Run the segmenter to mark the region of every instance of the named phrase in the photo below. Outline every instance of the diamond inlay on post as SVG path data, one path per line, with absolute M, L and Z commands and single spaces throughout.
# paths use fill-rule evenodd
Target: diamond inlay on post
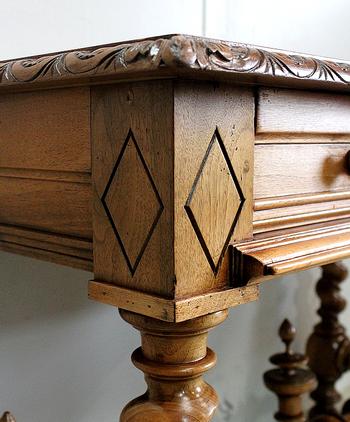
M 140 149 L 130 128 L 127 136 L 101 199 L 105 210 L 118 241 L 132 276 L 134 274 L 150 239 L 161 215 L 163 210 L 163 205 L 161 199 Z M 132 230 L 130 230 L 130 221 L 132 220 Z
M 242 209 L 245 199 L 230 160 L 224 144 L 217 128 L 216 128 L 200 167 L 190 193 L 186 202 L 185 208 L 200 243 L 214 274 L 218 274 L 217 273 Z M 202 212 L 208 207 L 210 208 L 210 212 Z

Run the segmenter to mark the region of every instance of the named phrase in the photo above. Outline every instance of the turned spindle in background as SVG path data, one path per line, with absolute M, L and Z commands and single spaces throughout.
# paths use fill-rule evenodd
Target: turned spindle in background
M 341 262 L 327 265 L 322 268 L 322 276 L 317 285 L 316 290 L 321 301 L 321 305 L 318 312 L 322 320 L 315 326 L 314 331 L 308 340 L 307 349 L 307 354 L 309 358 L 309 366 L 316 375 L 318 382 L 318 387 L 312 392 L 311 396 L 315 402 L 315 406 L 310 410 L 310 417 L 313 418 L 318 415 L 328 415 L 342 418 L 335 405 L 340 401 L 341 397 L 335 387 L 335 383 L 345 371 L 349 368 L 350 344 L 345 332 L 344 328 L 339 322 L 338 315 L 345 309 L 346 303 L 345 299 L 341 296 L 340 285 L 347 277 L 347 270 Z
M 0 422 L 16 422 L 14 418 L 11 414 L 10 412 L 5 412 L 1 418 L 0 417 Z
M 279 331 L 279 335 L 286 347 L 285 352 L 274 355 L 270 358 L 270 362 L 279 367 L 269 371 L 264 374 L 264 381 L 267 387 L 278 396 L 279 406 L 279 410 L 275 415 L 276 420 L 282 422 L 306 422 L 302 406 L 302 395 L 311 391 L 316 387 L 316 380 L 312 372 L 308 369 L 304 368 L 307 362 L 306 356 L 298 353 L 294 353 L 291 349 L 291 344 L 295 336 L 295 329 L 289 321 L 285 320 L 282 324 Z

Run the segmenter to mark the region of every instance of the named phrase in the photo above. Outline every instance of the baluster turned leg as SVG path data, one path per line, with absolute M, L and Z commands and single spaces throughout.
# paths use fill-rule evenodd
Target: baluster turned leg
M 16 422 L 14 418 L 10 413 L 11 412 L 5 412 L 1 418 L 0 417 L 0 422 Z
M 323 415 L 329 415 L 340 416 L 335 406 L 341 398 L 335 387 L 335 383 L 342 374 L 348 368 L 349 345 L 349 341 L 345 333 L 344 327 L 339 323 L 338 316 L 344 309 L 346 305 L 345 299 L 341 296 L 340 289 L 340 283 L 346 279 L 347 275 L 347 271 L 345 267 L 341 262 L 327 265 L 322 268 L 323 273 L 321 278 L 317 285 L 316 290 L 321 301 L 321 305 L 318 311 L 322 321 L 316 325 L 313 333 L 308 340 L 307 349 L 307 354 L 309 358 L 309 366 L 316 375 L 318 382 L 318 387 L 311 395 L 315 402 L 315 406 L 310 410 L 310 416 Z
M 267 387 L 272 391 L 277 394 L 279 402 L 279 410 L 275 415 L 276 420 L 282 422 L 306 422 L 302 406 L 302 395 L 311 391 L 316 387 L 316 380 L 314 374 L 309 370 L 303 367 L 308 363 L 306 356 L 291 351 L 290 346 L 295 336 L 295 329 L 288 320 L 285 320 L 281 326 L 279 332 L 280 337 L 286 346 L 286 352 L 273 355 L 269 361 L 279 367 L 269 371 L 264 374 L 264 380 Z
M 141 332 L 142 346 L 133 353 L 132 360 L 136 367 L 145 373 L 148 390 L 144 395 L 130 402 L 124 409 L 121 415 L 120 422 L 205 422 L 210 421 L 218 405 L 218 398 L 214 389 L 203 380 L 202 375 L 216 364 L 216 354 L 207 347 L 207 335 L 209 330 L 223 321 L 227 316 L 228 311 L 221 311 L 181 323 L 170 323 L 157 320 L 127 311 L 120 310 L 122 318 Z

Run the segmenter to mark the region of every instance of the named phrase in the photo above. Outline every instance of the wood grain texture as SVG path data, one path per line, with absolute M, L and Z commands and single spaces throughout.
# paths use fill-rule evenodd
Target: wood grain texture
M 230 79 L 236 82 L 288 86 L 303 88 L 322 88 L 347 90 L 350 82 L 350 66 L 349 62 L 264 48 L 251 45 L 178 34 L 83 49 L 0 62 L 0 89 L 28 89 L 33 86 L 38 87 L 68 85 L 75 83 L 87 84 L 112 80 L 166 76 L 176 76 L 180 75 L 192 78 L 203 78 Z
M 254 104 L 251 91 L 226 85 L 179 82 L 176 87 L 175 94 L 175 246 L 176 298 L 222 288 L 227 286 L 228 280 L 229 257 L 227 253 L 227 245 L 252 236 L 252 197 L 254 128 L 253 123 Z
M 350 134 L 334 133 L 312 133 L 306 132 L 300 133 L 291 131 L 283 133 L 275 132 L 260 133 L 256 134 L 255 140 L 255 144 L 259 145 L 270 144 L 322 144 L 326 143 L 327 144 L 331 143 L 350 144 Z M 312 91 L 310 94 L 313 95 Z
M 328 192 L 321 192 L 313 194 L 309 194 L 283 195 L 279 197 L 263 198 L 254 200 L 254 211 L 259 212 L 257 211 L 274 210 L 289 207 L 320 204 L 324 202 L 343 201 L 350 199 L 350 191 L 346 189 L 342 191 Z
M 89 88 L 74 88 L 25 93 L 0 95 L 0 168 L 29 169 L 87 173 L 91 173 L 90 131 L 90 93 Z
M 259 299 L 259 286 L 255 285 L 238 288 L 232 288 L 216 292 L 212 292 L 175 301 L 175 321 L 183 321 L 194 318 L 224 309 L 227 309 L 255 301 Z
M 35 92 L 0 95 L 0 250 L 24 255 L 74 267 L 92 270 L 92 232 L 90 118 L 90 88 L 74 88 Z
M 327 191 L 347 190 L 349 186 L 350 176 L 346 167 L 346 157 L 349 150 L 349 146 L 344 144 L 288 145 L 278 144 L 272 145 L 255 145 L 255 164 L 254 195 L 256 199 L 275 196 L 305 194 L 316 193 Z
M 94 256 L 95 278 L 132 289 L 172 297 L 174 288 L 173 238 L 173 89 L 171 80 L 158 82 L 145 82 L 96 88 L 92 89 L 92 127 L 94 214 Z
M 165 299 L 161 297 L 116 286 L 116 285 L 94 280 L 89 282 L 89 298 L 96 301 L 147 316 L 157 319 L 170 322 L 180 322 L 201 316 L 224 309 L 237 306 L 257 300 L 259 297 L 259 289 L 257 285 L 253 285 L 245 287 L 212 292 L 179 300 Z
M 258 233 L 289 228 L 294 228 L 297 230 L 298 227 L 321 222 L 333 221 L 349 217 L 350 215 L 350 199 L 345 200 L 319 202 L 315 204 L 312 203 L 294 206 L 278 208 L 254 212 L 254 221 L 253 225 L 254 229 L 254 233 Z
M 307 133 L 336 134 L 350 134 L 350 97 L 347 95 L 324 93 L 317 93 L 279 89 L 263 89 L 258 92 L 257 115 L 257 123 L 256 130 L 258 134 L 263 133 Z
M 89 299 L 113 306 L 143 315 L 169 322 L 175 322 L 175 305 L 173 300 L 164 298 L 135 290 L 125 288 L 117 286 L 114 284 L 94 280 L 89 282 Z
M 213 367 L 216 362 L 215 353 L 207 347 L 207 341 L 208 331 L 224 321 L 228 314 L 227 310 L 221 311 L 180 323 L 169 323 L 122 310 L 121 314 L 122 318 L 141 332 L 142 346 L 134 351 L 132 358 L 134 365 L 145 373 L 145 378 L 148 388 L 145 394 L 132 401 L 124 408 L 120 418 L 120 422 L 139 422 L 143 421 L 152 422 L 176 422 L 185 420 L 207 422 L 211 420 L 218 405 L 218 398 L 214 389 L 203 380 L 203 374 Z
M 45 231 L 90 239 L 92 238 L 92 225 L 91 186 L 87 184 L 75 183 L 66 183 L 51 181 L 0 177 L 0 224 L 4 224 L 41 230 Z

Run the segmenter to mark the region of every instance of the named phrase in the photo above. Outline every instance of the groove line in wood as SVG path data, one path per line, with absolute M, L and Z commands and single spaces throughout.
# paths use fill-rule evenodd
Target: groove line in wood
M 32 169 L 16 168 L 4 167 L 0 167 L 0 177 L 13 178 L 27 179 L 40 180 L 68 182 L 76 183 L 91 184 L 91 172 L 82 172 L 58 171 L 50 170 Z
M 344 191 L 328 192 L 324 192 L 312 194 L 294 195 L 288 195 L 277 197 L 265 198 L 261 198 L 255 199 L 254 206 L 254 210 L 257 211 L 267 210 L 271 209 L 288 207 L 301 205 L 321 203 L 331 201 L 343 200 L 350 199 L 350 191 L 346 190 Z
M 88 271 L 93 271 L 93 264 L 92 260 L 86 259 L 79 257 L 69 255 L 62 253 L 49 251 L 41 248 L 37 248 L 19 244 L 2 241 L 0 239 L 0 249 L 6 252 L 18 254 L 59 264 Z
M 268 219 L 255 221 L 253 223 L 254 232 L 257 232 L 267 230 L 271 230 L 275 228 L 280 228 L 288 226 L 298 226 L 305 225 L 311 222 L 318 222 L 324 220 L 332 219 L 333 220 L 343 218 L 346 216 L 350 216 L 350 207 L 345 207 L 347 208 L 334 209 L 316 212 L 305 213 Z
M 16 236 L 23 238 L 37 240 L 55 244 L 60 245 L 66 245 L 70 247 L 74 247 L 79 249 L 92 250 L 92 240 L 87 238 L 75 237 L 63 234 L 50 232 L 34 229 L 29 228 L 10 225 L 0 223 L 0 234 L 6 234 Z
M 255 135 L 255 144 L 302 144 L 306 143 L 310 144 L 316 144 L 323 143 L 330 144 L 334 143 L 341 144 L 346 144 L 350 143 L 350 136 L 348 133 L 344 134 L 334 133 L 334 134 L 319 132 L 320 133 L 298 132 L 292 132 L 288 133 L 282 132 L 268 132 L 266 133 L 259 133 Z

